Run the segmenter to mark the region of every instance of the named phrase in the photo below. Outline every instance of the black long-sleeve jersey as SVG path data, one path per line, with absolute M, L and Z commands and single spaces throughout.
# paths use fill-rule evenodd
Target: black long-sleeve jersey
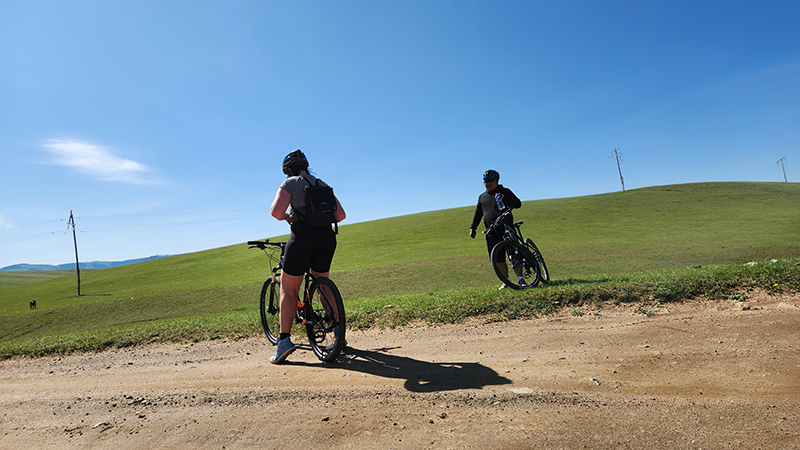
M 517 208 L 521 207 L 521 202 L 517 196 L 509 189 L 499 184 L 493 192 L 486 191 L 480 194 L 470 229 L 476 229 L 482 217 L 485 227 L 488 228 L 500 214 L 501 212 L 497 206 L 494 197 L 495 193 L 501 193 L 503 196 L 503 202 L 507 208 Z M 509 220 L 513 223 L 513 215 L 509 213 Z

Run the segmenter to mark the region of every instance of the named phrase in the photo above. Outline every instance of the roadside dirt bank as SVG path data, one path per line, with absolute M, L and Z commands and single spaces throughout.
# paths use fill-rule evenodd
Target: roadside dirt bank
M 274 350 L 264 339 L 203 342 L 191 345 L 156 345 L 89 354 L 0 361 L 0 449 L 45 448 L 122 448 L 129 449 L 198 448 L 230 449 L 298 447 L 407 449 L 416 448 L 593 448 L 800 449 L 800 296 L 752 295 L 747 302 L 696 300 L 658 308 L 639 305 L 605 306 L 596 310 L 583 308 L 584 316 L 571 316 L 568 310 L 547 317 L 502 323 L 486 323 L 476 320 L 457 325 L 348 332 L 349 348 L 336 365 L 322 366 L 306 344 L 279 367 L 267 363 Z

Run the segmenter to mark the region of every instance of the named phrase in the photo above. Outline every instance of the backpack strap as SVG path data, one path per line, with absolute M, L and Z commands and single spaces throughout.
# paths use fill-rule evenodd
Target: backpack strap
M 300 210 L 293 205 L 292 206 L 293 211 L 297 214 L 301 220 L 305 220 L 306 213 L 301 212 Z M 298 176 L 305 181 L 310 188 L 311 185 L 308 179 L 304 177 L 306 176 L 301 175 Z M 310 207 L 306 204 L 306 208 Z
M 298 175 L 305 181 L 309 187 L 313 187 L 312 186 L 309 180 L 303 175 Z M 315 185 L 318 185 L 319 180 L 317 178 L 316 181 Z

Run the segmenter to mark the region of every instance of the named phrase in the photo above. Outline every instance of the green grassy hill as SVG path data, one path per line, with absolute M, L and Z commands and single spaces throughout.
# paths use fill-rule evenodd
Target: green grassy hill
M 539 244 L 555 282 L 550 290 L 588 280 L 609 279 L 635 272 L 723 264 L 736 264 L 775 258 L 791 258 L 800 255 L 800 183 L 702 183 L 654 187 L 592 196 L 523 202 L 523 207 L 514 213 L 516 220 L 524 220 L 523 233 Z M 36 338 L 123 325 L 235 312 L 255 318 L 260 285 L 269 273 L 269 262 L 263 253 L 241 244 L 120 267 L 82 273 L 82 296 L 77 298 L 75 276 L 55 278 L 28 285 L 0 289 L 0 342 L 21 338 Z M 495 292 L 500 283 L 491 270 L 482 234 L 473 240 L 467 236 L 474 208 L 470 206 L 341 226 L 332 276 L 339 286 L 350 312 L 364 305 L 381 303 L 383 297 L 450 292 L 467 289 Z M 40 308 L 29 311 L 28 301 L 36 299 Z M 243 240 L 262 238 L 266 236 L 243 236 Z
M 74 275 L 76 271 L 72 270 L 32 270 L 10 271 L 0 271 L 0 290 L 4 289 L 32 284 L 51 279 Z

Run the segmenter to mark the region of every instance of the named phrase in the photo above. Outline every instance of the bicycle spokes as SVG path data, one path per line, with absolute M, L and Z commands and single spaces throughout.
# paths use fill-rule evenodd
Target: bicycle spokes
M 317 277 L 309 290 L 310 298 L 306 306 L 307 316 L 306 326 L 308 335 L 312 348 L 319 359 L 326 362 L 334 360 L 344 346 L 344 338 L 346 326 L 343 303 L 337 288 L 330 279 L 323 277 Z
M 491 257 L 492 265 L 497 275 L 505 285 L 515 289 L 522 289 L 534 286 L 539 283 L 539 275 L 538 266 L 530 253 L 523 247 L 513 240 L 509 239 L 500 242 L 493 248 Z M 509 264 L 510 268 L 506 264 L 506 259 Z
M 332 293 L 327 290 L 323 285 L 318 290 L 320 301 L 326 313 L 325 315 L 330 317 L 331 320 L 335 320 L 336 311 L 335 300 L 333 297 Z
M 512 268 L 516 274 L 521 274 L 525 275 L 526 269 L 523 259 L 523 256 L 516 247 L 513 251 L 509 250 L 509 260 L 511 263 Z
M 269 304 L 268 302 L 267 313 L 273 316 L 279 312 L 279 308 L 275 306 L 275 300 L 279 300 L 279 295 L 276 294 L 274 282 L 270 287 Z
M 261 324 L 264 331 L 270 343 L 277 344 L 280 326 L 279 314 L 280 310 L 279 289 L 279 281 L 270 276 L 265 282 L 262 288 L 259 305 Z

